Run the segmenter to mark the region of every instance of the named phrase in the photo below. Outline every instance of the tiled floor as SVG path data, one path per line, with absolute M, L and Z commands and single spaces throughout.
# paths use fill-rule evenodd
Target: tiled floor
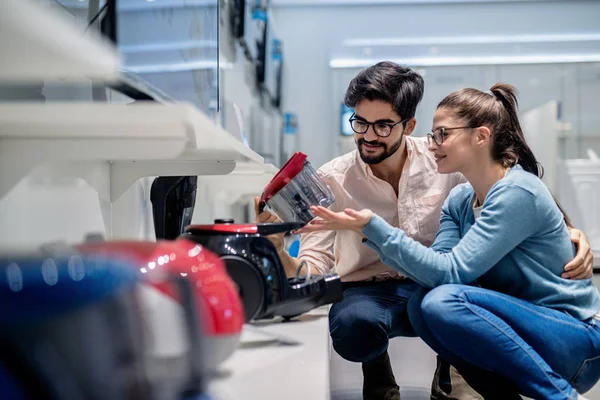
M 389 351 L 397 381 L 401 388 L 402 400 L 429 400 L 429 390 L 435 367 L 435 355 L 420 339 L 412 338 L 396 338 L 391 341 Z M 361 400 L 362 376 L 360 365 L 348 362 L 343 359 L 332 350 L 330 360 L 330 383 L 332 400 Z M 589 400 L 600 400 L 600 383 L 585 395 Z M 600 276 L 598 273 L 594 278 L 597 287 L 600 287 Z

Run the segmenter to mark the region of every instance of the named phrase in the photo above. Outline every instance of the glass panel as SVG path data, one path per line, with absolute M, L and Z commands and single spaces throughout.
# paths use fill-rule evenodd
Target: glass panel
M 115 0 L 117 9 L 117 27 L 116 32 L 117 46 L 123 55 L 125 71 L 131 74 L 137 79 L 144 81 L 175 100 L 190 102 L 214 118 L 218 107 L 218 0 L 163 0 L 159 1 L 143 0 Z M 106 0 L 48 0 L 49 4 L 63 9 L 81 24 L 82 31 L 86 29 L 89 20 L 99 13 L 96 23 L 102 23 L 106 15 L 105 10 Z M 88 34 L 95 32 L 98 26 L 90 28 Z
M 135 0 L 117 0 L 118 8 L 118 46 L 124 57 L 126 69 L 177 100 L 191 102 L 209 115 L 214 116 L 218 108 L 218 0 L 163 0 L 159 2 L 151 2 Z

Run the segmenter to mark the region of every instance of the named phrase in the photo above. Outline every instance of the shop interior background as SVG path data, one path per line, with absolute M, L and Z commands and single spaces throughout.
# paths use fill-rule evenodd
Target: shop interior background
M 576 226 L 586 232 L 597 256 L 600 256 L 600 53 L 600 0 L 269 0 L 267 10 L 268 29 L 265 45 L 264 83 L 257 82 L 258 46 L 261 20 L 247 16 L 243 37 L 246 47 L 232 33 L 230 12 L 233 0 L 118 0 L 120 49 L 128 72 L 177 100 L 191 102 L 222 127 L 264 157 L 265 161 L 279 167 L 296 151 L 304 152 L 315 167 L 354 148 L 354 142 L 345 125 L 348 115 L 342 104 L 348 82 L 363 68 L 384 59 L 412 66 L 423 75 L 426 85 L 424 98 L 418 109 L 415 137 L 428 133 L 436 103 L 453 90 L 469 86 L 484 90 L 500 80 L 517 86 L 525 132 L 547 171 L 547 182 L 572 217 Z M 27 247 L 55 241 L 78 242 L 91 232 L 115 239 L 155 239 L 149 192 L 152 178 L 142 178 L 114 203 L 103 198 L 84 180 L 65 176 L 63 170 L 50 168 L 22 179 L 0 202 L 0 243 L 6 248 Z M 200 177 L 193 223 L 207 223 L 218 217 L 244 222 L 255 219 L 251 195 L 238 195 L 216 177 Z M 55 101 L 90 100 L 114 103 L 132 103 L 130 98 L 114 91 L 103 91 L 89 85 L 40 84 L 31 88 L 0 86 L 0 101 Z M 425 347 L 394 340 L 391 352 L 408 352 L 421 361 L 409 365 L 394 362 L 399 383 L 428 388 L 432 374 L 422 372 L 419 362 L 428 367 L 434 360 Z M 331 387 L 345 399 L 360 390 L 360 370 L 335 358 L 332 353 Z M 69 16 L 84 28 L 88 25 L 90 7 L 101 8 L 105 0 L 36 0 Z M 274 58 L 274 38 L 282 42 L 283 54 Z M 600 399 L 600 394 L 589 393 L 590 398 Z M 282 96 L 279 105 L 275 100 L 278 92 Z M 282 73 L 279 86 L 278 67 Z M 97 34 L 92 26 L 89 34 Z

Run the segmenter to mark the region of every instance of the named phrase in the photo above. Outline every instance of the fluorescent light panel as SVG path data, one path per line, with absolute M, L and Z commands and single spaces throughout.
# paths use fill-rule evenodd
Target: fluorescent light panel
M 137 74 L 158 73 L 181 72 L 209 69 L 215 69 L 218 67 L 221 69 L 232 69 L 232 63 L 228 62 L 221 62 L 217 64 L 216 60 L 204 60 L 200 61 L 163 64 L 152 64 L 132 66 L 127 66 L 123 68 L 123 71 Z
M 486 56 L 464 57 L 428 57 L 416 58 L 394 59 L 388 60 L 404 65 L 425 67 L 438 66 L 482 65 L 500 65 L 531 64 L 572 63 L 600 62 L 600 54 L 576 54 L 572 55 L 540 55 L 528 56 L 524 55 L 512 56 Z M 384 59 L 357 59 L 335 58 L 330 61 L 330 67 L 335 69 L 350 68 L 362 68 L 370 66 Z
M 401 5 L 406 4 L 427 5 L 438 4 L 471 3 L 507 3 L 555 1 L 565 1 L 563 0 L 271 0 L 271 4 L 276 7 L 303 6 L 310 6 L 355 5 L 366 5 L 370 6 L 375 5 L 392 5 L 396 4 Z
M 129 45 L 119 45 L 119 51 L 126 53 L 138 53 L 162 51 L 181 50 L 199 48 L 211 48 L 215 49 L 218 48 L 216 40 L 199 40 L 195 41 L 184 41 L 178 42 L 156 43 Z
M 539 43 L 562 42 L 581 42 L 600 41 L 600 33 L 590 33 L 588 34 L 551 34 L 529 35 L 507 35 L 485 36 L 474 36 L 452 37 L 445 36 L 435 37 L 393 38 L 351 39 L 343 41 L 343 46 L 348 47 L 366 47 L 389 46 L 426 46 L 449 45 L 476 44 L 496 44 Z

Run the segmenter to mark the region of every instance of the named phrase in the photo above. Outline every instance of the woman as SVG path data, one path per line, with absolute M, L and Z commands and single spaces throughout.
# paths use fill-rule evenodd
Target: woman
M 497 84 L 488 93 L 472 89 L 463 89 L 449 95 L 438 105 L 433 122 L 433 130 L 428 136 L 430 150 L 434 152 L 440 173 L 461 172 L 469 182 L 454 189 L 443 207 L 440 229 L 431 248 L 424 247 L 368 210 L 335 213 L 322 207 L 312 208 L 319 218 L 299 231 L 328 230 L 353 230 L 363 235 L 365 244 L 374 249 L 385 263 L 431 290 L 424 289 L 412 298 L 409 304 L 411 321 L 416 332 L 442 357 L 455 366 L 476 389 L 478 378 L 488 374 L 498 374 L 506 379 L 506 385 L 516 385 L 521 393 L 535 399 L 584 399 L 580 394 L 590 389 L 600 377 L 600 296 L 590 279 L 578 281 L 561 278 L 562 267 L 575 255 L 566 225 L 565 216 L 542 181 L 537 161 L 525 141 L 517 115 L 516 91 L 511 85 Z M 493 393 L 485 398 L 507 398 Z

